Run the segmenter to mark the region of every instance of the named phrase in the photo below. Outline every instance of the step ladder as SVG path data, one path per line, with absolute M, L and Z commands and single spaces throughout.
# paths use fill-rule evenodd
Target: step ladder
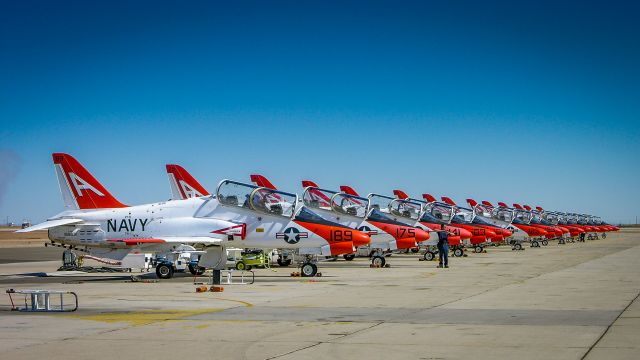
M 18 290 L 10 289 L 5 292 L 9 295 L 12 307 L 11 311 L 32 312 L 72 312 L 78 310 L 78 297 L 76 293 L 68 291 L 48 290 Z M 22 295 L 23 297 L 24 307 L 21 307 L 14 302 L 14 298 L 11 296 L 15 294 Z

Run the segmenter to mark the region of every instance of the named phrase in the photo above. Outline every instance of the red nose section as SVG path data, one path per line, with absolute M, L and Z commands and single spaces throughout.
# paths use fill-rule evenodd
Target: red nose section
M 329 245 L 331 253 L 334 256 L 353 253 L 354 249 L 354 243 L 346 241 L 341 241 L 343 242 L 338 242 L 332 243 Z
M 417 242 L 421 242 L 429 240 L 430 236 L 430 233 L 421 229 L 417 228 L 415 228 L 415 237 Z
M 370 242 L 370 235 L 366 233 L 356 230 L 352 233 L 352 241 L 354 245 L 356 247 L 368 245 Z
M 462 239 L 470 239 L 473 235 L 470 231 L 462 228 L 455 228 L 458 229 L 459 235 Z
M 355 247 L 367 245 L 370 243 L 370 238 L 369 234 L 357 230 L 339 226 L 334 226 L 322 224 L 299 221 L 295 221 L 296 223 L 312 232 L 326 240 L 330 244 L 342 242 L 351 242 Z

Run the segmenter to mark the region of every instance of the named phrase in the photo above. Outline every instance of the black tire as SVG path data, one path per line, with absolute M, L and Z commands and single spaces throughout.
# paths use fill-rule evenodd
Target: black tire
M 278 258 L 277 261 L 278 265 L 282 267 L 286 267 L 290 265 L 291 265 L 292 261 L 291 259 L 286 259 Z
M 303 263 L 301 267 L 301 271 L 300 275 L 304 277 L 312 277 L 316 275 L 317 273 L 317 267 L 315 264 L 311 263 Z
M 453 252 L 454 256 L 457 257 L 462 257 L 464 255 L 464 251 L 460 248 L 455 248 Z
M 384 267 L 386 263 L 386 259 L 384 257 L 379 255 L 376 255 L 372 257 L 371 260 L 372 265 L 373 265 L 380 267 Z
M 190 265 L 189 264 L 188 268 L 191 274 L 195 276 L 196 275 L 203 275 L 206 269 L 202 267 Z
M 518 242 L 517 241 L 514 245 L 514 249 L 517 250 L 522 250 L 523 248 L 522 249 L 522 244 Z
M 602 235 L 602 239 L 606 239 L 607 235 L 608 234 L 604 233 Z
M 478 245 L 474 247 L 474 252 L 477 253 L 482 253 L 483 251 L 483 247 L 479 245 Z
M 250 266 L 249 268 L 243 261 L 238 261 L 236 264 L 235 268 L 238 270 L 249 270 Z
M 344 254 L 343 257 L 346 261 L 351 261 L 355 259 L 356 255 L 354 254 Z
M 167 264 L 160 264 L 156 266 L 156 274 L 158 278 L 163 279 L 168 279 L 172 278 L 174 274 L 174 270 L 172 266 Z
M 433 261 L 435 258 L 435 254 L 433 252 L 429 251 L 427 251 L 423 256 L 424 260 L 427 261 Z
M 542 240 L 542 244 L 543 246 L 547 246 L 548 244 L 548 240 L 544 239 L 546 240 Z
M 531 246 L 532 247 L 539 247 L 539 242 L 537 240 L 533 240 L 535 241 L 532 241 Z

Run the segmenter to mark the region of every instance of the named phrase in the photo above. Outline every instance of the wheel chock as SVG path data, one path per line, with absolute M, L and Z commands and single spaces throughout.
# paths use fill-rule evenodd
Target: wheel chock
M 207 292 L 208 290 L 207 286 L 200 286 L 196 287 L 196 292 L 199 293 L 203 292 Z
M 224 287 L 220 286 L 211 286 L 210 289 L 211 292 L 222 292 L 224 291 Z
M 289 275 L 292 277 L 300 277 L 300 272 L 293 272 Z

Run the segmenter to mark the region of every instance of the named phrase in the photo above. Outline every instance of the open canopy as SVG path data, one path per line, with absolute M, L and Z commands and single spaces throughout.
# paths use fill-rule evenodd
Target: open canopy
M 449 224 L 453 218 L 455 214 L 455 208 L 448 204 L 440 202 L 432 202 L 424 205 L 424 210 L 422 215 L 419 221 L 425 222 L 443 224 Z
M 367 215 L 369 201 L 368 199 L 339 192 L 313 187 L 307 187 L 302 196 L 304 205 L 313 209 L 319 209 L 333 211 L 337 213 L 356 217 L 363 218 Z
M 223 180 L 218 187 L 216 195 L 220 204 L 231 206 L 236 206 L 249 209 L 266 214 L 277 215 L 285 217 L 292 217 L 295 212 L 297 201 L 297 195 L 267 188 L 257 186 L 228 180 Z

